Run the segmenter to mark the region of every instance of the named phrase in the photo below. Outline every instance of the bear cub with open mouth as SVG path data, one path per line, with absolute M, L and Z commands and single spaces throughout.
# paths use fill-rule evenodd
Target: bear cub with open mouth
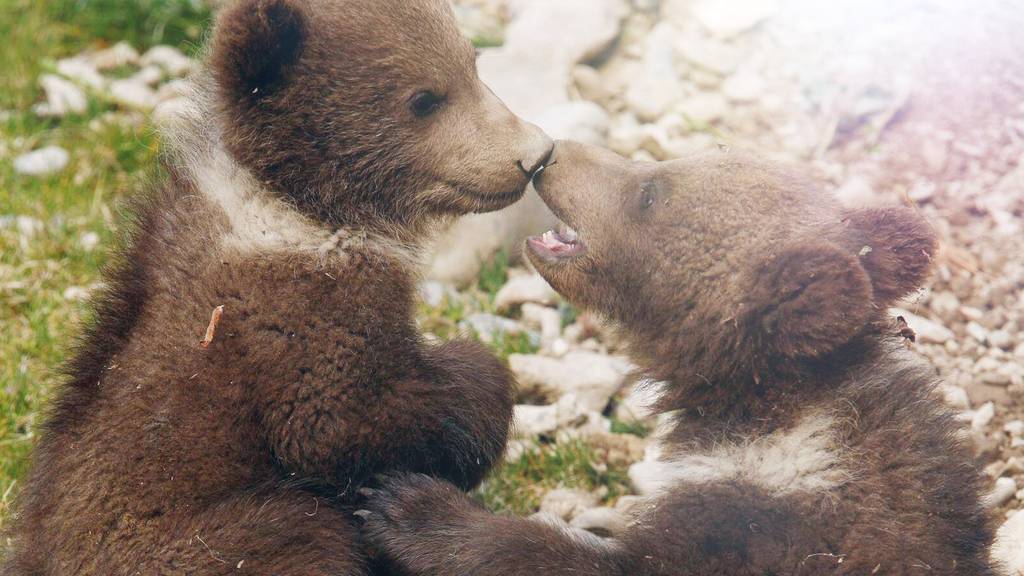
M 438 221 L 466 213 L 499 209 L 517 200 L 554 145 L 539 129 L 518 119 L 477 79 L 474 47 L 461 35 L 446 0 L 239 0 L 221 10 L 204 72 L 188 109 L 170 132 L 166 184 L 136 205 L 137 225 L 98 305 L 95 323 L 78 351 L 36 451 L 34 467 L 21 495 L 4 575 L 220 574 L 356 575 L 371 574 L 349 506 L 362 483 L 377 473 L 399 470 L 436 474 L 466 489 L 475 486 L 504 450 L 511 420 L 513 379 L 502 363 L 475 341 L 427 344 L 417 329 L 414 312 L 419 244 Z
M 531 576 L 546 575 L 839 575 L 996 574 L 987 559 L 992 534 L 981 502 L 982 480 L 947 408 L 934 391 L 935 371 L 906 350 L 898 323 L 886 316 L 889 305 L 918 288 L 926 278 L 937 243 L 928 225 L 908 208 L 846 210 L 791 170 L 724 150 L 700 158 L 661 163 L 633 163 L 601 149 L 559 142 L 551 165 L 536 177 L 536 188 L 557 216 L 572 228 L 527 240 L 527 256 L 552 286 L 578 305 L 604 314 L 625 332 L 634 359 L 652 381 L 662 382 L 658 408 L 674 414 L 657 469 L 662 485 L 622 533 L 607 539 L 546 523 L 489 514 L 451 485 L 416 474 L 391 481 L 370 503 L 366 529 L 375 544 L 415 575 Z

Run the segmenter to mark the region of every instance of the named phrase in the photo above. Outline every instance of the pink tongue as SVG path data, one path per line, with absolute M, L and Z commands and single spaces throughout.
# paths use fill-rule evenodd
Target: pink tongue
M 544 246 L 554 251 L 566 250 L 570 248 L 570 246 L 560 240 L 554 232 L 546 232 L 542 237 L 542 242 Z

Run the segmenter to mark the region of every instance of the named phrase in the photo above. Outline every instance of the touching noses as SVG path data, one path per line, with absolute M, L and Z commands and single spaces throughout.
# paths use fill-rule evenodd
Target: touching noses
M 531 126 L 532 130 L 536 133 L 533 139 L 534 141 L 530 147 L 528 152 L 525 156 L 516 162 L 518 167 L 529 180 L 540 170 L 545 167 L 551 157 L 554 150 L 554 142 L 545 134 L 540 129 Z

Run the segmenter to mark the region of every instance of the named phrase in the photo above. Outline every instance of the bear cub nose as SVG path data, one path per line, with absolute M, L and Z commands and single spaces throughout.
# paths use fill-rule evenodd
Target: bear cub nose
M 554 150 L 554 143 L 550 138 L 545 135 L 541 134 L 541 138 L 538 138 L 538 144 L 532 147 L 531 153 L 517 162 L 517 166 L 528 178 L 532 178 L 534 174 L 544 167 L 552 155 Z

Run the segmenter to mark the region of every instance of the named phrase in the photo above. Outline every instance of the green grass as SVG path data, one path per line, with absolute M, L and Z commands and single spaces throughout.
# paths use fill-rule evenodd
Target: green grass
M 597 461 L 591 448 L 583 441 L 575 440 L 549 445 L 538 445 L 527 451 L 517 459 L 497 469 L 483 484 L 478 492 L 485 505 L 491 510 L 526 515 L 536 512 L 544 495 L 549 491 L 558 488 L 575 488 L 591 491 L 604 487 L 608 490 L 603 500 L 608 504 L 628 492 L 628 477 L 626 468 Z
M 48 0 L 0 0 L 0 38 L 4 38 L 4 49 L 0 51 L 0 207 L 0 230 L 0 526 L 26 467 L 46 402 L 52 397 L 69 344 L 80 331 L 88 310 L 83 303 L 63 297 L 69 287 L 91 288 L 98 281 L 106 247 L 115 232 L 117 201 L 152 175 L 160 147 L 149 125 L 96 121 L 114 108 L 111 104 L 91 97 L 87 113 L 59 120 L 38 118 L 28 110 L 42 97 L 36 78 L 58 59 L 125 39 L 141 50 L 157 43 L 170 42 L 189 51 L 201 37 L 209 15 L 186 0 Z M 45 178 L 16 176 L 11 162 L 17 155 L 50 144 L 58 145 L 69 151 L 72 159 L 65 170 Z M 42 221 L 44 228 L 32 236 L 23 235 L 11 221 L 16 215 Z M 82 246 L 81 237 L 89 232 L 100 235 L 100 246 L 90 252 Z

